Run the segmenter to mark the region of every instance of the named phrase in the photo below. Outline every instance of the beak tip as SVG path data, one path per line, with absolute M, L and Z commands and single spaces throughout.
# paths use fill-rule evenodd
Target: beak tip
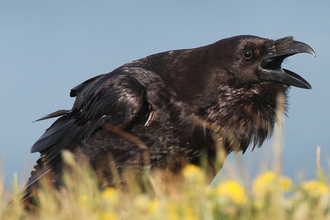
M 316 54 L 314 50 L 313 49 L 311 53 L 316 59 Z
M 301 88 L 308 89 L 312 89 L 312 86 L 306 81 L 305 80 L 303 87 Z
M 316 54 L 312 47 L 311 48 L 308 44 L 298 41 L 293 41 L 291 44 L 291 48 L 295 50 L 299 53 L 304 53 L 302 52 L 308 53 L 314 56 L 315 58 L 316 56 Z

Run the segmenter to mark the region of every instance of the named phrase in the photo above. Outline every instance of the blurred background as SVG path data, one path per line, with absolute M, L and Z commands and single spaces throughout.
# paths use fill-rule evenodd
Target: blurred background
M 20 184 L 25 183 L 39 155 L 28 153 L 33 144 L 54 121 L 50 120 L 33 123 L 31 122 L 51 112 L 61 109 L 70 109 L 74 100 L 69 97 L 70 89 L 87 79 L 96 75 L 109 72 L 125 63 L 151 54 L 169 50 L 193 48 L 209 44 L 224 38 L 236 35 L 248 34 L 275 39 L 291 35 L 297 40 L 309 44 L 316 52 L 317 58 L 307 54 L 298 54 L 286 60 L 282 66 L 299 74 L 309 81 L 313 88 L 311 91 L 293 87 L 289 93 L 290 97 L 289 117 L 285 119 L 281 140 L 283 144 L 282 165 L 284 174 L 296 180 L 314 178 L 316 173 L 316 148 L 321 145 L 321 164 L 324 169 L 328 170 L 328 158 L 330 154 L 330 86 L 329 62 L 330 38 L 330 1 L 288 1 L 284 0 L 274 1 L 190 1 L 186 0 L 178 1 L 131 1 L 26 1 L 0 1 L 0 98 L 1 102 L 0 115 L 0 166 L 3 170 L 7 188 L 12 189 L 13 173 L 17 172 Z M 253 176 L 255 172 L 265 168 L 273 156 L 272 146 L 274 140 L 269 140 L 262 147 L 251 152 L 252 147 L 242 156 L 238 156 L 245 169 Z M 233 154 L 228 158 L 226 166 L 233 164 L 237 157 Z

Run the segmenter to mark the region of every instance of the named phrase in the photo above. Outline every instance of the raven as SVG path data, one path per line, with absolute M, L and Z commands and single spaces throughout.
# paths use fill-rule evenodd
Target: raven
M 101 170 L 109 185 L 113 186 L 114 182 L 109 165 L 109 153 L 120 174 L 127 167 L 139 169 L 148 168 L 167 169 L 175 173 L 183 169 L 182 161 L 199 164 L 202 153 L 206 152 L 211 161 L 215 159 L 217 141 L 221 140 L 227 154 L 233 151 L 245 152 L 249 145 L 260 146 L 272 134 L 276 118 L 277 98 L 281 93 L 286 97 L 289 86 L 311 89 L 311 85 L 299 75 L 281 67 L 283 59 L 298 53 L 316 54 L 311 47 L 290 37 L 273 40 L 247 35 L 242 35 L 223 39 L 212 44 L 192 49 L 173 50 L 152 55 L 128 63 L 106 74 L 96 76 L 71 89 L 70 97 L 76 97 L 72 110 L 59 110 L 38 120 L 59 117 L 32 146 L 31 153 L 40 152 L 41 156 L 27 183 L 25 197 L 29 196 L 38 179 L 45 174 L 49 174 L 55 186 L 61 186 L 61 173 L 63 169 L 63 160 L 61 152 L 65 150 L 71 151 L 77 158 L 86 157 L 93 168 Z M 145 157 L 147 152 L 149 162 Z

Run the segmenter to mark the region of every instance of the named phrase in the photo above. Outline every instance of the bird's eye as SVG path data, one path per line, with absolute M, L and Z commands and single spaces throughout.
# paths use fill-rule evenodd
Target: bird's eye
M 247 60 L 252 58 L 253 54 L 251 50 L 243 50 L 242 53 L 243 58 Z

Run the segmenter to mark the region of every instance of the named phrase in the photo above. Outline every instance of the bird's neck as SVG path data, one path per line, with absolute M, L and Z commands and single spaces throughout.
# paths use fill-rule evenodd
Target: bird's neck
M 239 145 L 239 150 L 245 151 L 250 144 L 253 143 L 253 148 L 256 146 L 261 146 L 266 139 L 271 136 L 276 120 L 276 112 L 285 113 L 287 106 L 286 95 L 288 87 L 281 84 L 269 83 L 262 83 L 260 84 L 254 85 L 249 88 L 233 89 L 227 86 L 221 86 L 219 95 L 215 105 L 208 109 L 206 112 L 207 121 L 214 123 L 220 126 L 224 134 L 234 134 Z M 228 142 L 226 146 L 228 152 L 233 151 L 233 143 L 226 141 Z

